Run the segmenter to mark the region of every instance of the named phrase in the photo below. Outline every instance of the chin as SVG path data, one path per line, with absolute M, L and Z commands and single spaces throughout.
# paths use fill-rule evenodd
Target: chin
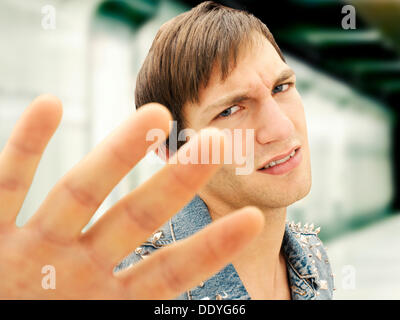
M 300 200 L 306 197 L 309 193 L 311 189 L 311 174 L 306 174 L 300 179 L 296 179 L 296 181 L 292 181 L 290 185 L 281 188 L 277 191 L 273 192 L 270 188 L 265 194 L 263 198 L 262 204 L 267 208 L 280 208 L 287 207 Z
M 304 198 L 310 193 L 311 187 L 311 175 L 300 184 L 299 183 L 299 188 L 296 188 L 295 192 L 293 194 L 291 201 L 286 205 L 288 206 Z

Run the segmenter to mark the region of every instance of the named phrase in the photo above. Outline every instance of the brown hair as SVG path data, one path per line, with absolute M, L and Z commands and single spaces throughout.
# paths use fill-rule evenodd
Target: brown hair
M 186 12 L 179 15 L 162 25 L 155 38 L 137 77 L 135 96 L 136 108 L 150 102 L 157 102 L 163 104 L 169 109 L 177 123 L 177 133 L 184 127 L 184 119 L 181 111 L 186 102 L 199 103 L 199 88 L 207 86 L 214 64 L 219 63 L 222 81 L 227 78 L 231 70 L 235 67 L 239 49 L 243 43 L 250 43 L 253 30 L 264 36 L 271 42 L 283 61 L 285 60 L 270 31 L 264 23 L 248 12 L 227 7 L 211 1 L 206 1 Z M 178 142 L 178 147 L 184 143 Z

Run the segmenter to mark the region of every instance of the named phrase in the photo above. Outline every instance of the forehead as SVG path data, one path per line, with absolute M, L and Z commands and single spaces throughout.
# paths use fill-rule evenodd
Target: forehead
M 218 100 L 224 94 L 251 90 L 256 94 L 257 90 L 262 90 L 267 88 L 272 89 L 274 81 L 281 71 L 287 68 L 286 64 L 281 58 L 273 46 L 265 37 L 256 35 L 252 42 L 243 44 L 238 53 L 236 65 L 231 71 L 225 80 L 221 80 L 221 73 L 219 64 L 215 62 L 207 86 L 199 89 L 199 104 L 187 104 L 184 108 L 184 117 L 189 120 L 205 110 L 202 109 Z

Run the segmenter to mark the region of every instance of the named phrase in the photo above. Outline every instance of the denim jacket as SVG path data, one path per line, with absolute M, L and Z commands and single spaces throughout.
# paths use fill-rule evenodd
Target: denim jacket
M 313 226 L 290 223 L 286 223 L 282 245 L 287 265 L 289 283 L 292 300 L 305 300 L 332 299 L 334 287 L 332 270 L 324 247 L 318 236 L 319 228 L 315 230 Z M 117 272 L 145 258 L 155 250 L 179 240 L 189 237 L 212 222 L 207 206 L 199 196 L 195 196 L 193 200 L 173 217 L 144 243 L 117 265 L 114 271 Z M 211 278 L 177 297 L 177 299 L 214 300 L 231 299 L 251 299 L 232 264 L 229 264 Z

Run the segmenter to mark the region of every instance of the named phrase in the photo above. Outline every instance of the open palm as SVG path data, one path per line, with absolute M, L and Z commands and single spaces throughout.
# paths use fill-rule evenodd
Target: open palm
M 107 196 L 118 183 L 145 154 L 151 142 L 146 141 L 146 133 L 153 128 L 161 128 L 167 135 L 170 113 L 166 108 L 158 104 L 150 104 L 139 109 L 83 159 L 56 184 L 33 217 L 21 228 L 16 226 L 15 221 L 31 184 L 40 159 L 61 118 L 62 106 L 58 99 L 49 95 L 43 95 L 34 100 L 22 115 L 0 155 L 0 299 L 170 299 L 203 281 L 231 261 L 255 238 L 262 228 L 263 218 L 258 209 L 251 207 L 241 209 L 213 223 L 195 235 L 159 250 L 143 261 L 118 273 L 113 273 L 114 267 L 153 232 L 192 199 L 196 191 L 203 186 L 220 166 L 215 164 L 167 164 L 150 179 L 117 202 L 84 234 L 82 230 Z M 54 288 L 46 288 L 42 283 L 45 276 L 42 272 L 45 266 L 53 267 L 56 275 Z M 207 138 L 211 135 L 219 135 L 223 146 L 223 135 L 216 129 L 205 129 L 178 151 L 181 152 L 197 139 Z

